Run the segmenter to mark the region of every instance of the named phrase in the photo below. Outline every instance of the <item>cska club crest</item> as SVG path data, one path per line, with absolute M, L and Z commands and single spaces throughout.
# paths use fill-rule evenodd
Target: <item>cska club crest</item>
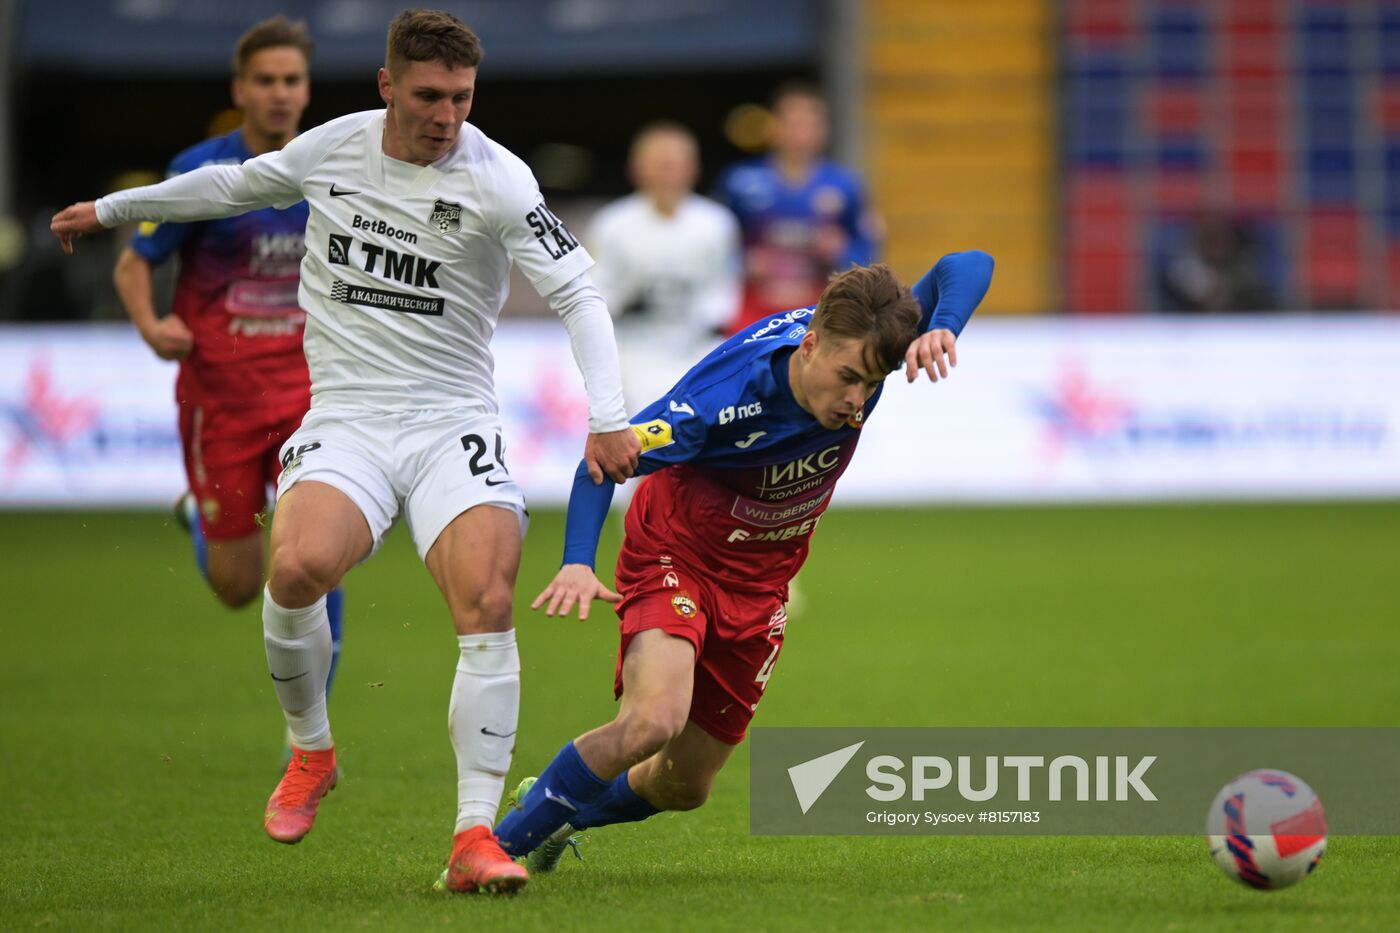
M 673 611 L 682 618 L 686 619 L 690 619 L 694 618 L 698 611 L 698 607 L 688 593 L 683 591 L 674 595 L 671 600 Z
M 429 223 L 441 235 L 446 236 L 460 231 L 460 220 L 463 206 L 452 202 L 448 202 L 438 199 L 434 203 Z

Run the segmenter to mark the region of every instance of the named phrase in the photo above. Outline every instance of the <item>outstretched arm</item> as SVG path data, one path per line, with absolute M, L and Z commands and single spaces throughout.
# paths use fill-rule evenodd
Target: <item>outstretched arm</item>
M 946 255 L 914 286 L 913 291 L 921 306 L 920 335 L 911 344 L 905 356 L 907 381 L 913 382 L 922 368 L 934 383 L 948 376 L 949 368 L 957 365 L 956 340 L 989 288 L 994 264 L 991 256 L 984 252 L 974 250 Z
M 592 599 L 599 598 L 614 603 L 622 598 L 601 583 L 595 574 L 596 551 L 601 532 L 615 488 L 615 483 L 606 477 L 600 484 L 594 482 L 587 461 L 582 461 L 577 469 L 567 511 L 563 565 L 551 582 L 531 604 L 533 610 L 546 605 L 546 615 L 567 615 L 577 602 L 580 620 L 587 619 Z
M 598 543 L 616 485 L 609 478 L 595 484 L 588 462 L 584 460 L 577 469 L 567 511 L 563 565 L 551 583 L 531 605 L 536 609 L 548 603 L 547 614 L 567 614 L 575 602 L 579 604 L 580 618 L 586 618 L 589 604 L 595 597 L 616 603 L 620 598 L 597 579 L 594 570 Z M 696 458 L 704 450 L 706 436 L 705 419 L 694 400 L 673 393 L 642 410 L 627 429 L 642 451 L 636 472 L 641 475 Z
M 922 313 L 919 329 L 921 333 L 934 329 L 948 329 L 958 337 L 990 286 L 995 260 L 988 254 L 978 249 L 944 255 L 915 285 L 912 292 L 921 304 Z
M 208 165 L 170 178 L 157 184 L 124 190 L 91 202 L 80 202 L 61 211 L 51 220 L 51 230 L 70 256 L 73 242 L 84 235 L 132 221 L 196 221 L 232 216 L 266 206 L 288 206 L 301 198 L 299 190 L 294 190 L 290 200 L 280 203 L 275 191 L 265 186 L 255 187 L 251 167 L 260 160 L 240 165 Z
M 589 435 L 585 449 L 585 464 L 594 484 L 602 483 L 606 477 L 620 483 L 634 474 L 640 449 L 638 440 L 629 428 L 623 401 L 619 360 L 609 313 L 601 294 L 586 274 L 581 274 L 548 295 L 549 304 L 560 316 L 569 334 L 574 357 L 583 377 L 589 401 Z

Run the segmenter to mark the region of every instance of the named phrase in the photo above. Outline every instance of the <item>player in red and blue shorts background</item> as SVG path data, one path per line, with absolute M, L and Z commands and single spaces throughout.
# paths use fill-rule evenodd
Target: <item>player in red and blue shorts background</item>
M 531 871 L 553 870 L 575 830 L 642 819 L 662 810 L 690 810 L 704 803 L 714 778 L 743 737 L 777 663 L 787 625 L 787 586 L 806 558 L 811 537 L 881 395 L 885 377 L 903 361 L 909 382 L 923 369 L 935 383 L 956 361 L 955 340 L 991 284 L 992 260 L 974 251 L 947 255 L 909 291 L 885 265 L 859 266 L 832 279 L 816 307 L 794 310 L 754 325 L 732 337 L 689 371 L 671 391 L 632 419 L 643 448 L 638 473 L 644 476 L 626 516 L 625 537 L 616 568 L 617 594 L 599 582 L 593 571 L 596 548 L 613 485 L 595 485 L 581 466 L 569 502 L 563 568 L 533 605 L 566 615 L 576 602 L 584 619 L 594 598 L 616 603 L 622 636 L 613 688 L 621 703 L 616 719 L 566 744 L 538 779 L 527 778 L 516 793 L 516 807 L 496 828 L 503 849 L 516 856 L 530 854 Z
M 143 224 L 117 262 L 114 278 L 123 306 L 145 341 L 160 358 L 179 361 L 176 395 L 189 494 L 180 500 L 194 541 L 197 564 L 217 597 L 231 608 L 243 607 L 261 594 L 264 574 L 261 516 L 267 504 L 267 488 L 279 475 L 278 449 L 300 424 L 310 402 L 310 381 L 301 343 L 305 316 L 296 301 L 308 208 L 301 202 L 285 210 L 264 209 L 225 219 L 195 223 Z M 309 63 L 312 45 L 304 25 L 278 17 L 255 24 L 238 42 L 234 58 L 233 99 L 244 113 L 241 127 L 188 148 L 171 160 L 169 175 L 180 174 L 207 164 L 236 164 L 281 147 L 294 136 L 309 99 Z M 179 270 L 170 314 L 158 318 L 152 298 L 152 268 L 178 256 Z M 328 600 L 336 658 L 340 647 L 342 597 L 337 589 Z
M 816 302 L 831 274 L 876 258 L 875 221 L 869 211 L 863 186 L 855 172 L 824 157 L 828 136 L 827 104 L 813 86 L 793 82 L 778 89 L 772 100 L 773 127 L 770 153 L 761 157 L 740 162 L 728 167 L 717 181 L 715 194 L 736 216 L 742 229 L 745 276 L 742 306 L 729 332 L 736 332 L 759 320 Z

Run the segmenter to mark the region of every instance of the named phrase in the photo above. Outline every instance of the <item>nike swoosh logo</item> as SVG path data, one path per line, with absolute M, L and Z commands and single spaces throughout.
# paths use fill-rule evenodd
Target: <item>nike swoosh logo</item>
M 678 403 L 672 399 L 669 404 L 669 406 L 671 411 L 685 414 L 694 415 L 694 409 L 687 403 Z
M 346 189 L 337 190 L 336 183 L 332 183 L 329 193 L 331 197 L 342 197 L 362 193 L 357 190 L 344 190 Z
M 305 676 L 310 672 L 308 670 L 288 678 L 281 678 L 274 674 L 269 673 L 273 680 L 279 682 L 287 682 L 295 680 Z
M 507 738 L 516 734 L 518 730 L 513 730 L 512 732 L 503 734 L 492 731 L 486 727 L 482 727 L 480 730 L 481 733 L 489 736 Z
M 545 794 L 546 798 L 567 807 L 570 811 L 578 812 L 577 807 L 564 797 L 556 794 L 548 787 L 545 787 Z
M 750 434 L 748 438 L 744 440 L 735 442 L 735 446 L 741 449 L 745 449 L 751 446 L 759 438 L 766 435 L 767 431 L 757 431 Z
M 494 481 L 488 478 L 484 481 L 486 486 L 496 486 L 504 484 L 510 481 L 508 479 L 498 480 Z

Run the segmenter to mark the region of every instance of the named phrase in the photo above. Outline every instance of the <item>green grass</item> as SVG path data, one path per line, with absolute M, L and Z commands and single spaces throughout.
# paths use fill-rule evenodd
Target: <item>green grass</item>
M 456 654 L 446 611 L 402 531 L 348 580 L 347 648 L 331 710 L 345 779 L 325 803 L 315 832 L 296 848 L 269 843 L 259 821 L 280 757 L 281 719 L 265 673 L 258 611 L 223 612 L 195 576 L 183 536 L 161 515 L 0 514 L 0 928 L 345 928 L 658 929 L 914 928 L 1393 929 L 1400 914 L 1400 839 L 1335 837 L 1319 875 L 1294 889 L 1259 895 L 1228 882 L 1213 866 L 1199 837 L 773 838 L 747 834 L 747 751 L 739 750 L 703 810 L 589 833 L 584 854 L 512 899 L 435 896 L 429 888 L 446 858 L 454 809 L 453 759 L 446 735 L 446 701 Z M 806 609 L 795 614 L 758 725 L 1396 725 L 1400 714 L 1400 626 L 1396 626 L 1395 539 L 1400 503 L 1013 510 L 834 510 L 823 522 L 802 586 Z M 562 523 L 558 513 L 536 515 L 519 586 L 525 700 L 514 780 L 541 767 L 563 741 L 611 716 L 615 623 L 606 611 L 588 623 L 530 618 L 524 608 L 555 568 Z

